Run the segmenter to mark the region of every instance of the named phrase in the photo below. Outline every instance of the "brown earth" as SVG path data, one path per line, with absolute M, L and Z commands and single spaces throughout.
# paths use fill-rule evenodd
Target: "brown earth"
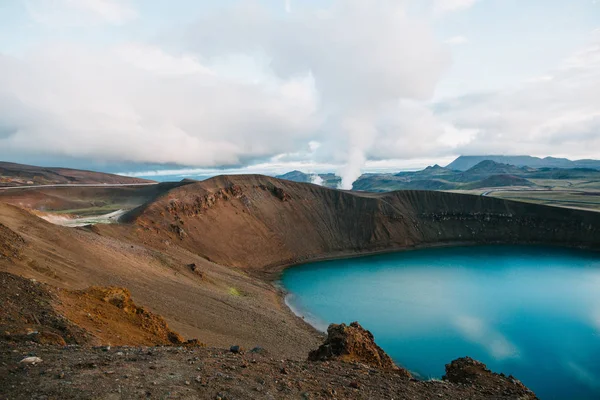
M 172 329 L 189 339 L 198 339 L 213 346 L 227 347 L 236 343 L 248 348 L 259 345 L 271 351 L 293 357 L 305 357 L 309 350 L 315 348 L 321 339 L 321 335 L 291 313 L 284 303 L 280 290 L 267 282 L 253 278 L 242 272 L 210 262 L 197 255 L 175 246 L 164 252 L 138 242 L 102 235 L 102 227 L 84 228 L 68 228 L 51 224 L 22 209 L 0 203 L 0 221 L 7 228 L 1 237 L 17 235 L 23 239 L 19 258 L 0 258 L 0 270 L 70 290 L 82 290 L 91 286 L 124 287 L 130 291 L 134 300 L 152 312 L 164 317 Z M 195 271 L 191 270 L 190 264 L 195 264 Z
M 120 209 L 132 209 L 150 201 L 176 187 L 184 185 L 190 182 L 170 182 L 153 185 L 110 187 L 59 187 L 29 188 L 25 187 L 6 190 L 0 190 L 0 202 L 11 204 L 24 208 L 45 212 L 64 212 L 72 214 L 97 214 L 107 213 Z
M 132 301 L 130 293 L 125 289 L 113 287 L 108 288 L 94 287 L 77 291 L 56 288 L 51 286 L 0 271 L 0 281 L 2 289 L 0 300 L 4 307 L 0 311 L 0 331 L 6 341 L 19 343 L 29 341 L 43 344 L 116 345 L 134 344 L 147 346 L 162 345 L 202 345 L 197 342 L 187 342 L 178 334 L 170 329 L 164 319 L 138 306 Z
M 60 184 L 126 184 L 149 183 L 154 182 L 149 180 L 91 171 L 80 170 L 64 168 L 51 168 L 4 162 L 0 162 L 0 187 L 5 186 L 41 185 Z
M 57 299 L 56 291 L 43 284 L 0 271 L 0 301 L 2 305 L 0 309 L 0 334 L 3 340 L 11 343 L 34 342 L 45 344 L 56 344 L 60 345 L 73 344 L 83 344 L 89 342 L 90 336 L 87 332 L 59 314 L 54 307 Z
M 24 240 L 21 236 L 14 232 L 4 225 L 0 223 L 0 259 L 12 260 L 13 259 L 19 259 L 21 255 L 21 249 L 24 243 Z
M 521 386 L 518 382 L 486 371 L 483 365 L 478 381 L 465 385 L 440 380 L 422 381 L 412 380 L 393 371 L 381 370 L 360 363 L 316 362 L 283 359 L 264 352 L 233 353 L 227 350 L 210 348 L 154 347 L 128 347 L 104 349 L 46 346 L 35 344 L 17 347 L 0 341 L 0 388 L 0 399 L 27 399 L 42 398 L 50 400 L 79 399 L 205 399 L 209 400 L 282 399 L 424 399 L 493 399 L 536 400 L 535 395 Z M 30 355 L 39 356 L 43 361 L 36 365 L 23 365 L 18 362 Z
M 133 344 L 146 346 L 161 345 L 201 345 L 192 341 L 188 343 L 177 333 L 171 330 L 163 318 L 135 305 L 128 290 L 115 287 L 93 287 L 79 291 L 58 290 L 58 303 L 55 307 L 57 311 L 62 313 L 68 320 L 92 334 L 93 338 L 89 343 L 99 345 L 106 344 L 119 346 Z

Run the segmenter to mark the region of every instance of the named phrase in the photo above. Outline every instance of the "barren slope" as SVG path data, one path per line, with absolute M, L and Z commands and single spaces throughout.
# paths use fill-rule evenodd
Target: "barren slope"
M 223 176 L 174 189 L 152 202 L 132 211 L 126 218 L 135 228 L 136 238 L 163 250 L 175 244 L 218 263 L 264 272 L 311 259 L 408 248 L 416 246 L 485 243 L 539 243 L 600 248 L 600 214 L 568 209 L 559 209 L 478 196 L 422 191 L 403 191 L 381 194 L 347 192 L 260 176 Z
M 6 190 L 0 190 L 0 201 L 26 208 L 47 212 L 62 212 L 82 215 L 106 213 L 120 209 L 131 209 L 152 200 L 171 189 L 187 184 L 187 182 L 169 182 L 153 185 L 110 187 L 39 187 L 31 188 L 23 187 Z
M 5 186 L 39 185 L 62 184 L 125 184 L 148 183 L 153 182 L 148 180 L 92 171 L 80 170 L 64 168 L 51 168 L 4 162 L 0 162 L 0 187 Z
M 250 348 L 259 345 L 276 353 L 296 357 L 303 357 L 321 340 L 316 332 L 294 316 L 284 304 L 278 290 L 268 283 L 251 278 L 242 273 L 210 262 L 173 245 L 169 252 L 161 252 L 136 242 L 104 236 L 95 228 L 69 228 L 53 225 L 20 208 L 0 203 L 0 250 L 0 270 L 68 289 L 84 289 L 90 286 L 113 286 L 126 288 L 131 292 L 134 301 L 166 319 L 170 327 L 188 339 L 197 338 L 210 345 L 224 347 L 237 344 Z M 195 263 L 195 272 L 190 266 Z

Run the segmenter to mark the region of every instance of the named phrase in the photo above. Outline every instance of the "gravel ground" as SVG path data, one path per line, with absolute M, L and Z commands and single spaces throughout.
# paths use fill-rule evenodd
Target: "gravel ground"
M 130 399 L 145 398 L 168 399 L 402 399 L 422 399 L 445 398 L 459 399 L 528 398 L 517 384 L 507 384 L 505 379 L 499 383 L 499 376 L 491 373 L 475 383 L 457 384 L 441 381 L 415 381 L 395 372 L 375 369 L 359 363 L 293 361 L 274 358 L 260 348 L 236 353 L 229 350 L 209 348 L 157 347 L 84 348 L 77 346 L 56 347 L 32 343 L 17 344 L 0 343 L 0 399 Z M 37 356 L 43 361 L 34 365 L 21 362 L 25 357 Z

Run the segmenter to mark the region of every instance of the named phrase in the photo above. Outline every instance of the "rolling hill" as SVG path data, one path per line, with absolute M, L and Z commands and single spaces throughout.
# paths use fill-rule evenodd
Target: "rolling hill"
M 411 172 L 402 172 L 394 175 L 390 174 L 366 174 L 360 177 L 353 185 L 354 190 L 363 191 L 384 192 L 396 190 L 471 190 L 475 188 L 486 188 L 519 186 L 524 187 L 532 187 L 536 185 L 526 178 L 540 172 L 535 169 L 527 167 L 518 167 L 511 165 L 498 163 L 490 160 L 484 160 L 466 171 L 459 171 L 441 167 L 437 165 L 425 168 L 424 170 Z M 571 170 L 558 170 L 566 173 Z
M 13 186 L 72 184 L 134 184 L 153 183 L 153 181 L 143 179 L 90 171 L 62 168 L 51 168 L 4 162 L 0 162 L 0 187 Z

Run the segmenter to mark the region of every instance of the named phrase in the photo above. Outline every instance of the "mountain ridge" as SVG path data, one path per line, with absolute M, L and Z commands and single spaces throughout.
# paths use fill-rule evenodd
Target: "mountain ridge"
M 590 168 L 600 170 L 600 160 L 585 159 L 577 160 L 571 160 L 564 158 L 547 157 L 543 158 L 526 155 L 513 156 L 501 155 L 476 155 L 474 156 L 460 156 L 452 162 L 446 166 L 446 168 L 463 171 L 466 171 L 482 161 L 490 160 L 499 163 L 514 165 L 520 167 L 547 168 Z

